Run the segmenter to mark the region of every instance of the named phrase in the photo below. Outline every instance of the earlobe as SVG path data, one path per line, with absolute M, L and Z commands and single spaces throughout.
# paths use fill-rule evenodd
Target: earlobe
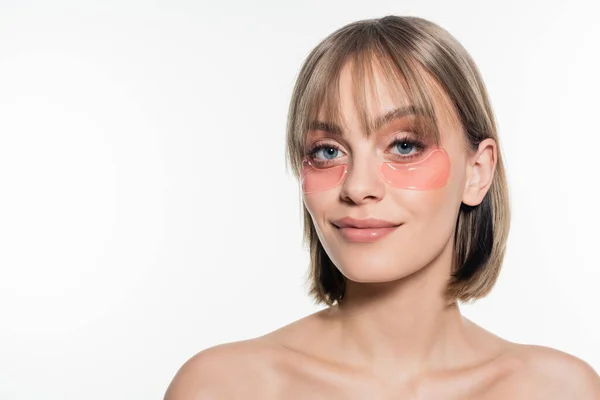
M 497 147 L 494 139 L 488 138 L 481 142 L 476 153 L 470 159 L 467 171 L 467 178 L 464 189 L 462 202 L 467 205 L 472 206 L 477 206 L 482 202 L 493 181 L 494 174 L 496 166 L 497 154 Z

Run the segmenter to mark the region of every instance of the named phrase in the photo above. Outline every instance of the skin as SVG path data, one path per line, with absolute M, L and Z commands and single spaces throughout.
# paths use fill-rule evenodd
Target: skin
M 480 204 L 491 184 L 497 160 L 497 144 L 491 139 L 484 140 L 476 151 L 469 152 L 456 114 L 441 91 L 434 98 L 442 145 L 451 158 L 451 171 L 448 183 L 442 188 L 424 191 L 401 190 L 385 184 L 378 174 L 377 165 L 397 150 L 388 148 L 397 131 L 409 131 L 411 117 L 393 121 L 371 136 L 364 135 L 357 120 L 349 65 L 345 65 L 340 78 L 340 104 L 344 121 L 343 139 L 324 132 L 310 132 L 308 144 L 318 140 L 334 144 L 342 150 L 336 156 L 349 163 L 349 172 L 344 182 L 335 188 L 307 195 L 303 199 L 328 255 L 347 278 L 347 287 L 343 304 L 327 308 L 258 338 L 216 346 L 200 352 L 185 363 L 175 376 L 165 395 L 165 400 L 257 398 L 264 399 L 525 399 L 600 399 L 600 378 L 590 366 L 578 358 L 550 348 L 512 343 L 496 336 L 462 316 L 456 302 L 444 298 L 444 291 L 450 272 L 454 226 L 461 202 L 471 205 Z M 374 243 L 353 243 L 343 240 L 330 221 L 346 216 L 361 218 L 374 217 L 403 224 L 393 233 Z M 379 102 L 369 101 L 370 115 L 379 116 L 397 107 L 376 68 L 375 78 Z

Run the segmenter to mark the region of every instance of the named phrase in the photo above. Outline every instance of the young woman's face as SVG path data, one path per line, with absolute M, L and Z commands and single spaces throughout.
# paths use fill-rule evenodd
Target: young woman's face
M 332 261 L 347 279 L 358 282 L 383 282 L 399 279 L 412 273 L 433 261 L 442 251 L 453 237 L 460 205 L 466 188 L 468 156 L 463 132 L 455 113 L 446 104 L 442 95 L 433 96 L 440 135 L 439 149 L 432 141 L 425 141 L 412 126 L 415 115 L 401 116 L 387 123 L 368 136 L 362 130 L 357 115 L 351 72 L 347 64 L 341 72 L 340 83 L 340 107 L 343 119 L 339 134 L 327 131 L 327 123 L 308 132 L 306 148 L 313 151 L 302 171 L 305 175 L 303 201 L 310 214 L 322 245 Z M 367 108 L 373 120 L 407 104 L 398 104 L 394 102 L 380 72 L 375 68 L 374 83 L 379 97 L 378 102 L 368 101 Z M 361 221 L 339 221 L 349 217 L 357 220 L 374 219 L 386 221 L 392 227 L 380 229 L 360 229 Z

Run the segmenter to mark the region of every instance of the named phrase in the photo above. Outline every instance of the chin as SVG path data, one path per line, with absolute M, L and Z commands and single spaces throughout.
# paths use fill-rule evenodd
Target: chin
M 398 257 L 374 257 L 368 254 L 363 257 L 348 257 L 349 255 L 335 263 L 342 274 L 348 279 L 355 282 L 366 283 L 378 283 L 389 282 L 401 279 L 413 273 L 419 267 L 412 265 L 404 265 L 398 262 Z

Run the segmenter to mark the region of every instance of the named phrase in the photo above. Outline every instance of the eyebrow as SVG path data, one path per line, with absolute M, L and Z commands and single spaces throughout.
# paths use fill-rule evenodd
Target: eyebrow
M 421 109 L 411 105 L 394 109 L 379 117 L 374 120 L 372 125 L 374 130 L 376 131 L 382 128 L 382 127 L 396 119 L 399 119 L 411 115 L 424 115 L 424 113 Z M 312 121 L 309 125 L 309 130 L 317 130 L 324 131 L 337 136 L 342 136 L 342 129 L 336 124 L 331 122 L 317 121 Z

